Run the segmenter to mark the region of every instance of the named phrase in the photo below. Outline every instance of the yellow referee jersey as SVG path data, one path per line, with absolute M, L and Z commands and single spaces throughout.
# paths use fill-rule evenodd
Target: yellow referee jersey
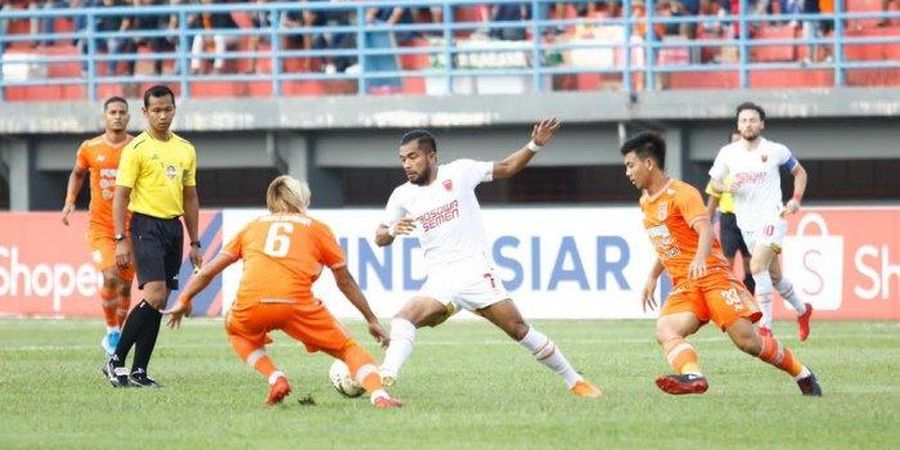
M 116 179 L 116 185 L 132 188 L 128 209 L 133 212 L 164 219 L 174 218 L 184 214 L 183 201 L 183 187 L 196 185 L 196 151 L 191 143 L 173 133 L 168 141 L 160 141 L 153 138 L 148 132 L 144 131 L 130 142 L 122 151 Z
M 725 213 L 734 213 L 734 205 L 733 194 L 726 192 L 719 193 L 714 190 L 710 181 L 707 185 L 705 192 L 710 195 L 719 199 L 718 208 L 719 211 Z M 724 181 L 725 185 L 730 181 L 726 178 Z

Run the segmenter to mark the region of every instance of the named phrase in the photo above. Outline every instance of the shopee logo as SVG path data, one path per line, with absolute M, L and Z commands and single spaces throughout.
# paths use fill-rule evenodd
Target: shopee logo
M 81 296 L 88 297 L 96 295 L 99 287 L 102 283 L 102 274 L 95 269 L 93 265 L 85 263 L 76 267 L 71 264 L 59 263 L 40 263 L 32 267 L 19 261 L 19 247 L 10 247 L 0 246 L 0 297 L 17 296 L 46 298 L 51 297 L 53 301 L 53 312 L 60 312 L 62 300 L 71 296 L 76 293 Z

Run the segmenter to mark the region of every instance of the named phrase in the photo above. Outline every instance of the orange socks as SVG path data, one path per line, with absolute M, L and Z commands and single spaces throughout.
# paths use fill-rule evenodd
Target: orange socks
M 274 373 L 277 369 L 273 362 L 266 352 L 265 347 L 257 347 L 242 337 L 234 336 L 228 336 L 233 348 L 240 358 L 260 373 L 267 379 Z
M 118 302 L 116 293 L 114 289 L 108 289 L 104 287 L 100 289 L 101 304 L 103 309 L 106 326 L 110 328 L 121 326 L 117 316 Z
M 678 374 L 689 374 L 702 375 L 698 362 L 698 356 L 691 345 L 686 342 L 682 337 L 674 337 L 662 343 L 663 351 L 669 363 Z
M 372 356 L 353 341 L 336 356 L 346 363 L 353 377 L 367 392 L 371 393 L 383 389 L 383 383 Z
M 121 328 L 124 323 L 130 309 L 131 299 L 129 295 L 128 297 L 119 297 L 117 304 L 118 307 L 117 312 L 117 322 Z
M 794 356 L 791 350 L 782 346 L 775 338 L 762 336 L 762 346 L 758 358 L 788 373 L 794 377 L 798 376 L 803 370 L 803 366 Z

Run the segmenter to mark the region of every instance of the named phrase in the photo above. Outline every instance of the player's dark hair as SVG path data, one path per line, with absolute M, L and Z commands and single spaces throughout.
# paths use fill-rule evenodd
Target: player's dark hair
M 649 157 L 655 160 L 660 169 L 664 169 L 666 146 L 664 139 L 656 133 L 645 131 L 629 138 L 621 147 L 620 151 L 623 156 L 633 152 L 641 159 L 645 159 Z
M 763 108 L 759 105 L 752 102 L 744 102 L 737 106 L 736 111 L 735 120 L 737 120 L 742 111 L 749 110 L 755 110 L 758 114 L 761 121 L 765 121 L 766 117 L 766 114 Z
M 103 106 L 103 110 L 105 111 L 107 110 L 109 105 L 115 103 L 121 103 L 125 105 L 127 111 L 128 107 L 128 103 L 124 98 L 117 96 L 113 96 L 104 101 Z
M 404 134 L 399 145 L 404 146 L 410 142 L 417 141 L 418 149 L 426 151 L 437 151 L 436 141 L 433 135 L 429 131 L 422 129 L 415 129 Z
M 154 85 L 145 91 L 143 99 L 144 107 L 149 107 L 150 97 L 159 98 L 167 96 L 171 97 L 173 105 L 175 105 L 175 96 L 172 90 L 168 86 L 162 85 Z

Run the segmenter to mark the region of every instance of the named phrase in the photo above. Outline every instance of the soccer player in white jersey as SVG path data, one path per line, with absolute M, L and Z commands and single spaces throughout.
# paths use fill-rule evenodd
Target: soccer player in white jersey
M 786 217 L 799 211 L 807 183 L 807 173 L 787 147 L 779 143 L 770 141 L 761 136 L 765 123 L 765 112 L 762 107 L 746 101 L 737 107 L 737 127 L 742 138 L 721 148 L 709 172 L 714 190 L 733 193 L 737 224 L 751 253 L 750 269 L 756 285 L 755 294 L 763 315 L 760 325 L 760 334 L 771 336 L 772 320 L 772 294 L 774 289 L 797 310 L 799 327 L 798 334 L 801 341 L 809 336 L 809 323 L 813 307 L 800 299 L 789 280 L 782 275 L 782 268 L 778 258 L 787 226 Z M 780 167 L 786 168 L 794 177 L 794 195 L 786 204 L 782 204 Z M 729 182 L 723 182 L 730 175 Z
M 418 237 L 423 247 L 428 276 L 421 293 L 408 301 L 391 322 L 390 343 L 380 370 L 386 383 L 393 385 L 400 369 L 411 355 L 417 327 L 438 325 L 460 309 L 467 309 L 489 320 L 533 354 L 538 361 L 563 377 L 568 388 L 575 396 L 593 398 L 601 396 L 601 391 L 579 375 L 551 339 L 526 323 L 496 274 L 490 253 L 479 205 L 474 190 L 477 185 L 483 182 L 509 178 L 520 172 L 560 128 L 560 122 L 555 118 L 543 120 L 534 126 L 530 142 L 501 161 L 485 162 L 462 159 L 438 166 L 437 147 L 434 137 L 426 130 L 415 130 L 405 134 L 400 142 L 399 157 L 409 181 L 394 190 L 387 203 L 385 217 L 375 233 L 378 246 L 389 246 L 397 236 L 408 235 L 419 227 Z

